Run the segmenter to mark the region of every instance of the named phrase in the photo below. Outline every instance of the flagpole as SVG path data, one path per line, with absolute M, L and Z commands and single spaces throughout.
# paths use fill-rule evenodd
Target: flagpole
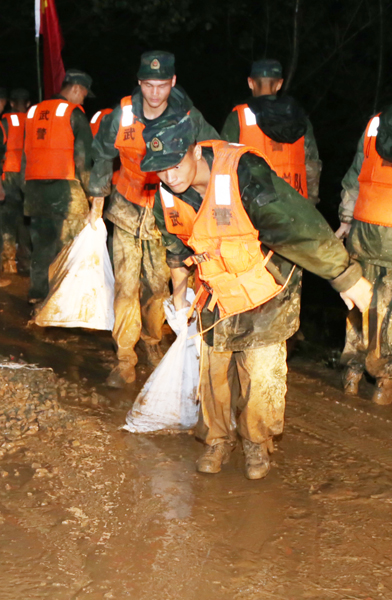
M 38 94 L 39 102 L 42 102 L 42 89 L 41 74 L 40 57 L 40 53 L 39 36 L 35 38 L 36 40 L 36 54 L 37 72 L 38 90 Z
M 39 102 L 42 102 L 42 85 L 41 76 L 40 53 L 40 44 L 39 44 L 41 25 L 41 13 L 42 9 L 41 2 L 43 0 L 34 0 L 35 25 L 36 56 L 37 77 L 38 85 L 38 90 Z

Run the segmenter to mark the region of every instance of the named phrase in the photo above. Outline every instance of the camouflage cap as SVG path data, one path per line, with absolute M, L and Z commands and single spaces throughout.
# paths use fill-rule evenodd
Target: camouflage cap
M 280 62 L 274 59 L 261 59 L 253 62 L 250 75 L 251 78 L 267 77 L 278 78 L 282 78 L 282 66 Z
M 151 172 L 162 171 L 173 167 L 180 163 L 186 154 L 190 145 L 196 141 L 196 136 L 191 118 L 188 114 L 182 114 L 156 120 L 153 124 L 147 125 L 143 132 L 143 136 L 146 143 L 147 150 L 146 155 L 141 164 L 141 170 L 145 172 Z
M 19 100 L 26 101 L 30 100 L 30 95 L 29 91 L 23 88 L 16 88 L 11 91 L 10 96 L 10 100 L 14 100 L 15 101 Z
M 8 99 L 8 94 L 6 88 L 2 87 L 0 87 L 0 99 Z
M 163 80 L 172 79 L 175 73 L 175 58 L 173 54 L 165 51 L 150 51 L 142 54 L 140 66 L 137 75 L 138 80 L 143 80 L 152 79 Z
M 86 73 L 76 69 L 71 69 L 66 71 L 64 80 L 62 85 L 74 84 L 78 84 L 84 86 L 88 91 L 88 97 L 96 98 L 91 90 L 92 78 Z

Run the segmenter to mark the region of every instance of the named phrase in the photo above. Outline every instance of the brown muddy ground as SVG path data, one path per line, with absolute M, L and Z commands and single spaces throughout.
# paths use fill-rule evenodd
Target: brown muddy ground
M 392 407 L 371 406 L 369 384 L 363 384 L 360 398 L 345 400 L 339 388 L 339 373 L 300 358 L 291 360 L 285 434 L 278 444 L 273 468 L 266 480 L 253 482 L 244 479 L 242 457 L 238 448 L 221 474 L 210 476 L 196 475 L 194 465 L 201 448 L 190 435 L 138 436 L 119 430 L 135 395 L 150 371 L 141 361 L 138 381 L 133 392 L 110 392 L 102 385 L 113 362 L 110 334 L 72 330 L 25 328 L 29 312 L 25 299 L 27 281 L 15 276 L 11 287 L 0 290 L 0 355 L 55 371 L 1 368 L 0 417 L 10 424 L 7 441 L 1 446 L 0 486 L 0 600 L 124 600 L 203 600 L 392 599 Z M 12 400 L 23 408 L 11 416 Z

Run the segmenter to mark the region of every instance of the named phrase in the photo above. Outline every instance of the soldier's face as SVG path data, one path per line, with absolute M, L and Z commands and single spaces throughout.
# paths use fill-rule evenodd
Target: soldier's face
M 167 102 L 172 88 L 176 82 L 176 75 L 172 79 L 166 80 L 155 80 L 155 79 L 139 81 L 143 97 L 149 106 L 153 109 L 157 109 Z
M 7 103 L 7 99 L 1 98 L 0 99 L 0 115 L 3 112 L 5 107 Z
M 70 90 L 70 94 L 68 98 L 69 101 L 75 104 L 83 105 L 84 101 L 88 94 L 88 89 L 85 87 L 79 84 L 74 84 Z
M 185 156 L 179 164 L 174 167 L 157 173 L 158 177 L 176 194 L 180 194 L 184 192 L 194 183 L 197 172 L 197 165 L 201 155 L 201 147 L 196 145 L 192 145 Z

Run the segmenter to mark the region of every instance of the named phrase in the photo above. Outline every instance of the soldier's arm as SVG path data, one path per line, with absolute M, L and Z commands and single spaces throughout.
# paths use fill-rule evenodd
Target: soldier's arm
M 357 147 L 357 151 L 352 164 L 343 179 L 342 184 L 343 189 L 341 195 L 342 199 L 339 208 L 339 218 L 341 223 L 351 224 L 354 210 L 359 191 L 359 184 L 358 179 L 362 166 L 364 158 L 363 150 L 365 133 L 363 133 Z
M 8 123 L 7 119 L 3 118 L 2 120 L 1 118 L 0 135 L 0 175 L 2 174 L 3 170 L 2 168 L 6 150 L 6 141 L 8 133 Z
M 94 139 L 92 146 L 92 153 L 94 164 L 91 172 L 89 190 L 90 195 L 96 197 L 103 197 L 108 195 L 111 190 L 111 183 L 113 172 L 113 161 L 119 154 L 118 149 L 114 146 L 120 124 L 121 115 L 122 111 L 119 105 L 113 112 L 106 116 L 103 120 L 97 134 Z
M 84 190 L 88 195 L 88 189 L 90 174 L 92 166 L 92 155 L 91 148 L 93 139 L 89 123 L 85 115 L 80 109 L 77 108 L 72 112 L 70 121 L 74 136 L 74 151 L 75 173 L 76 177 L 81 183 Z
M 193 106 L 190 110 L 190 115 L 194 127 L 196 132 L 196 141 L 202 141 L 212 139 L 220 139 L 220 137 L 216 130 L 205 120 L 201 112 Z
M 314 206 L 268 168 L 264 161 L 255 157 L 250 157 L 253 163 L 251 180 L 243 191 L 243 202 L 249 216 L 256 229 L 260 231 L 260 238 L 264 244 L 291 262 L 304 268 L 329 281 L 338 292 L 345 292 L 361 279 L 362 271 L 360 265 L 351 260 L 344 246 L 336 237 L 326 221 Z
M 312 125 L 307 118 L 307 129 L 305 135 L 305 160 L 308 194 L 308 198 L 315 206 L 319 201 L 319 183 L 322 166 L 322 162 L 320 159 Z
M 238 111 L 232 111 L 228 116 L 224 124 L 223 128 L 221 132 L 221 138 L 226 141 L 235 143 L 239 143 L 240 135 L 240 129 L 238 115 Z

